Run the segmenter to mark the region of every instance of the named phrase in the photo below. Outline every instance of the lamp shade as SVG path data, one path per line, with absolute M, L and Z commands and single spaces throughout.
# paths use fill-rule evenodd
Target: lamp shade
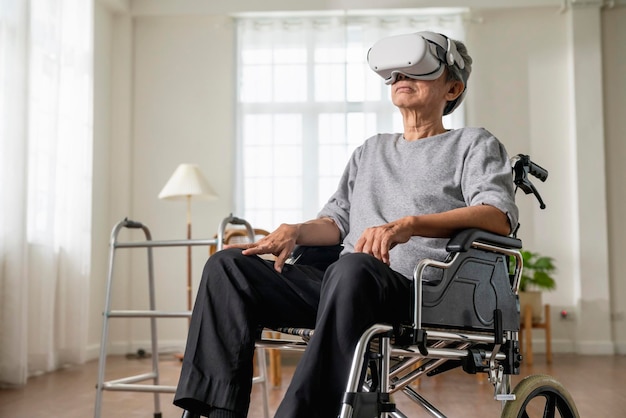
M 216 199 L 217 195 L 212 188 L 200 170 L 197 164 L 184 163 L 179 165 L 161 191 L 158 196 L 159 199 L 176 200 L 182 200 L 191 197 L 209 200 Z

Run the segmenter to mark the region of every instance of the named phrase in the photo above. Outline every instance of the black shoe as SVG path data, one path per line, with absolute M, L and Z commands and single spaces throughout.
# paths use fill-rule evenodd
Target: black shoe
M 198 414 L 190 412 L 186 410 L 185 410 L 181 418 L 200 418 L 202 417 Z

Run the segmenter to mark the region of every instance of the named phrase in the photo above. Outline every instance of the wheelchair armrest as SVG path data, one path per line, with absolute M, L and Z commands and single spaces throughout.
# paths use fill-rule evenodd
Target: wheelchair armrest
M 519 239 L 502 236 L 478 229 L 469 229 L 461 231 L 451 238 L 446 248 L 450 254 L 446 261 L 423 259 L 418 262 L 414 271 L 413 284 L 413 319 L 412 330 L 405 328 L 404 332 L 417 342 L 422 326 L 441 328 L 468 329 L 494 333 L 501 325 L 505 331 L 517 331 L 519 327 L 519 309 L 516 303 L 518 278 L 521 271 L 521 257 L 518 251 L 523 245 Z M 423 273 L 428 267 L 442 270 L 442 280 L 423 287 Z M 516 256 L 514 279 L 509 271 L 508 262 L 510 256 Z M 499 311 L 502 316 L 502 321 L 495 319 Z
M 467 252 L 471 247 L 473 242 L 477 241 L 501 247 L 512 249 L 522 249 L 522 243 L 519 239 L 506 236 L 503 236 L 475 228 L 472 228 L 461 231 L 452 237 L 447 244 L 446 249 L 449 252 Z

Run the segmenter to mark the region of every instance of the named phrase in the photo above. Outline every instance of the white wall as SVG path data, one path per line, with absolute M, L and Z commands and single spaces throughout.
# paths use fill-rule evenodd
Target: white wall
M 102 305 L 108 237 L 108 230 L 125 215 L 149 224 L 156 239 L 183 238 L 185 233 L 184 203 L 159 201 L 156 196 L 178 163 L 198 162 L 221 198 L 214 202 L 197 202 L 193 204 L 194 237 L 211 237 L 219 221 L 232 210 L 234 179 L 234 108 L 235 104 L 234 29 L 227 14 L 261 7 L 257 2 L 243 1 L 215 4 L 190 0 L 178 3 L 134 0 L 130 13 L 112 12 L 110 8 L 96 8 L 96 61 L 112 70 L 98 69 L 96 93 L 96 146 L 103 160 L 96 168 L 101 179 L 94 185 L 95 212 L 92 311 L 90 345 L 98 347 Z M 538 1 L 546 7 L 477 9 L 473 13 L 474 21 L 468 24 L 468 45 L 475 62 L 468 98 L 468 123 L 486 127 L 503 140 L 511 153 L 529 153 L 551 172 L 547 183 L 538 185 L 549 208 L 541 212 L 532 198 L 519 195 L 523 226 L 520 235 L 529 247 L 554 256 L 559 263 L 558 290 L 546 296 L 557 312 L 563 307 L 573 313 L 573 321 L 556 321 L 554 332 L 555 348 L 560 351 L 580 351 L 576 342 L 591 337 L 578 327 L 580 281 L 595 279 L 579 277 L 580 262 L 573 247 L 579 239 L 574 232 L 581 222 L 592 222 L 577 217 L 575 191 L 578 186 L 570 174 L 578 169 L 571 145 L 572 123 L 570 104 L 574 99 L 571 68 L 570 12 L 559 12 L 560 2 Z M 623 316 L 626 286 L 618 282 L 618 257 L 626 247 L 623 236 L 626 193 L 618 180 L 626 177 L 620 161 L 626 154 L 623 143 L 625 91 L 618 65 L 624 66 L 625 29 L 617 23 L 624 20 L 624 7 L 602 11 L 604 71 L 605 103 L 607 188 L 610 273 L 611 301 L 614 311 Z M 158 300 L 160 308 L 181 310 L 185 307 L 185 262 L 183 250 L 157 250 Z M 132 281 L 121 275 L 116 297 L 130 308 L 145 306 L 144 267 L 138 255 L 122 261 L 120 270 L 132 272 Z M 121 320 L 113 337 L 115 349 L 121 352 L 145 345 L 147 322 Z M 162 345 L 180 348 L 186 332 L 184 320 L 164 320 L 160 328 Z M 613 335 L 603 332 L 600 339 L 615 343 L 626 353 L 624 321 L 613 323 Z M 197 283 L 206 252 L 194 250 L 194 279 Z M 263 7 L 290 8 L 291 2 L 262 2 Z M 386 2 L 371 0 L 356 7 L 383 7 Z M 299 2 L 297 7 L 314 9 L 316 2 Z M 338 2 L 329 2 L 325 8 L 338 8 Z M 416 3 L 399 1 L 398 8 Z
M 567 60 L 566 15 L 557 13 L 554 8 L 531 8 L 519 10 L 487 10 L 478 12 L 482 23 L 469 25 L 468 43 L 476 63 L 469 85 L 472 92 L 468 118 L 469 124 L 485 126 L 503 141 L 512 155 L 519 153 L 529 154 L 536 162 L 549 170 L 549 180 L 545 183 L 534 181 L 547 205 L 546 210 L 540 210 L 533 196 L 518 192 L 517 199 L 520 209 L 520 236 L 526 248 L 554 257 L 558 261 L 559 270 L 557 274 L 558 292 L 545 293 L 544 301 L 573 311 L 575 306 L 572 267 L 567 261 L 569 252 L 567 243 L 572 242 L 571 227 L 574 221 L 570 210 L 575 198 L 568 193 L 570 164 L 568 141 L 569 136 L 567 103 L 570 99 Z M 572 329 L 563 334 L 556 323 L 553 338 L 555 349 L 571 351 Z M 547 224 L 555 234 L 544 233 Z M 538 334 L 535 339 L 544 337 Z
M 604 64 L 603 68 L 604 86 L 605 132 L 606 140 L 608 222 L 609 226 L 610 276 L 611 280 L 610 299 L 613 333 L 617 353 L 626 354 L 626 283 L 622 258 L 626 250 L 626 189 L 626 165 L 623 161 L 626 157 L 626 120 L 625 116 L 626 102 L 626 80 L 624 76 L 626 68 L 626 24 L 626 6 L 603 12 L 603 50 Z
M 134 28 L 134 71 L 133 184 L 132 213 L 135 218 L 149 225 L 155 238 L 184 238 L 186 234 L 186 205 L 182 201 L 159 201 L 157 195 L 179 163 L 184 162 L 198 163 L 219 196 L 217 202 L 194 201 L 192 207 L 194 237 L 209 238 L 216 232 L 219 221 L 231 211 L 233 175 L 234 101 L 233 90 L 235 73 L 233 69 L 234 55 L 234 35 L 232 21 L 223 17 L 205 16 L 193 17 L 158 17 L 136 18 Z M 158 273 L 159 305 L 164 309 L 185 309 L 186 268 L 185 248 L 157 251 L 169 257 L 157 258 L 155 266 Z M 208 254 L 205 248 L 194 251 L 194 280 L 199 278 L 202 266 Z M 175 320 L 173 339 L 180 340 L 186 336 L 186 328 L 179 326 L 182 320 Z M 131 289 L 133 295 L 146 296 L 145 287 L 136 282 Z M 132 334 L 142 339 L 146 335 L 147 329 L 138 324 L 138 330 L 145 331 Z M 139 277 L 145 269 L 141 268 L 132 271 Z M 134 302 L 146 298 L 134 297 Z

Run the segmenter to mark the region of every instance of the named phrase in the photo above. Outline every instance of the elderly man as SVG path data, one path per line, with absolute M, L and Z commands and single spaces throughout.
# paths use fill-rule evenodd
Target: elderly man
M 353 154 L 346 167 L 337 190 L 321 210 L 317 218 L 300 224 L 284 224 L 257 243 L 227 249 L 212 256 L 206 264 L 195 305 L 179 383 L 174 403 L 186 410 L 182 417 L 246 417 L 249 406 L 254 345 L 260 326 L 286 326 L 315 328 L 315 333 L 297 367 L 290 385 L 275 417 L 283 418 L 330 418 L 338 415 L 354 349 L 361 333 L 376 322 L 395 323 L 407 319 L 410 309 L 410 279 L 417 260 L 425 257 L 444 260 L 446 239 L 461 229 L 479 228 L 506 236 L 518 223 L 509 160 L 503 145 L 486 130 L 479 128 L 445 129 L 442 117 L 457 108 L 465 93 L 472 62 L 463 43 L 430 31 L 384 38 L 374 45 L 368 54 L 369 66 L 391 84 L 391 99 L 403 116 L 403 133 L 377 135 L 366 140 Z M 343 243 L 341 258 L 324 271 L 310 266 L 284 264 L 296 245 L 333 245 Z M 262 260 L 261 254 L 274 254 L 275 261 Z

